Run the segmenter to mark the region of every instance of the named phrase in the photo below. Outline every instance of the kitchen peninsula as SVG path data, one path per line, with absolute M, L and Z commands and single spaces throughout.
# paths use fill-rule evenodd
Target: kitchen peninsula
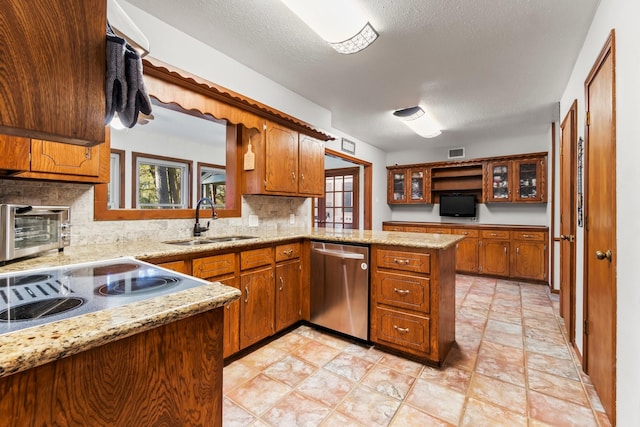
M 206 285 L 95 313 L 74 317 L 37 327 L 0 335 L 0 413 L 11 414 L 26 425 L 42 424 L 42 420 L 72 425 L 90 420 L 93 425 L 117 425 L 134 420 L 145 425 L 161 422 L 172 424 L 205 424 L 213 420 L 221 420 L 221 402 L 224 307 L 237 302 L 240 290 L 216 282 Z M 161 265 L 183 265 L 196 277 L 195 260 L 222 254 L 238 254 L 256 249 L 272 248 L 295 242 L 301 245 L 301 277 L 300 320 L 308 320 L 309 291 L 308 246 L 310 239 L 370 245 L 374 254 L 371 259 L 371 341 L 383 348 L 437 365 L 443 361 L 455 338 L 454 304 L 455 244 L 464 236 L 348 230 L 322 230 L 311 232 L 274 232 L 251 233 L 254 238 L 201 245 L 178 245 L 153 241 L 68 248 L 62 253 L 52 253 L 0 267 L 0 273 L 11 272 L 129 256 Z M 424 301 L 418 309 L 401 301 L 386 300 L 386 287 L 418 280 L 420 289 L 411 287 L 411 298 L 419 292 Z M 421 331 L 417 336 L 413 325 Z

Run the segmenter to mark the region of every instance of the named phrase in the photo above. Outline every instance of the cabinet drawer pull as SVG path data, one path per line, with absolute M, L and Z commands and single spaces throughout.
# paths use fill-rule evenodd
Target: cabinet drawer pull
M 287 250 L 283 250 L 283 255 L 288 256 L 292 256 L 293 254 L 293 249 L 289 249 Z
M 406 259 L 394 259 L 394 263 L 401 265 L 408 265 L 410 262 L 410 260 Z
M 249 292 L 248 286 L 245 286 L 245 297 L 244 302 L 248 304 Z
M 523 234 L 522 237 L 525 238 L 529 238 L 533 237 L 533 235 L 527 234 Z
M 402 333 L 407 333 L 411 330 L 408 328 L 402 328 L 396 325 L 394 325 L 393 328 L 399 332 Z
M 408 295 L 410 292 L 410 290 L 394 288 L 394 292 L 400 295 Z
M 497 233 L 491 233 L 491 236 L 495 237 L 496 235 L 497 237 Z
M 282 276 L 279 277 L 280 285 L 279 290 L 281 291 L 283 290 L 284 282 L 284 281 Z

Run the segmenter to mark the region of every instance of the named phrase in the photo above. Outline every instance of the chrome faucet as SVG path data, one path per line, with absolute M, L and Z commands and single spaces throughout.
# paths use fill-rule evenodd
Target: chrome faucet
M 209 197 L 204 197 L 197 201 L 196 209 L 195 226 L 194 224 L 193 235 L 196 237 L 201 236 L 201 233 L 208 231 L 210 222 L 211 221 L 207 221 L 206 227 L 202 227 L 199 223 L 199 215 L 200 207 L 203 203 L 207 202 L 211 205 L 212 213 L 212 219 L 217 219 L 217 214 L 214 203 Z

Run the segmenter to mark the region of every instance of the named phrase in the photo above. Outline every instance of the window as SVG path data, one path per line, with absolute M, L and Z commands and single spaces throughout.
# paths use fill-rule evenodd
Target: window
M 178 209 L 189 208 L 191 199 L 189 182 L 190 182 L 192 163 L 186 160 L 148 155 L 134 152 L 132 156 L 136 173 L 133 174 L 135 178 L 134 196 L 133 205 L 140 209 Z
M 314 198 L 314 222 L 319 227 L 339 229 L 358 229 L 358 208 L 359 168 L 349 168 L 345 169 L 325 170 L 325 198 Z
M 204 163 L 198 163 L 198 198 L 207 197 L 214 201 L 216 208 L 224 208 L 226 205 L 226 171 L 224 166 Z
M 124 207 L 124 196 L 125 170 L 124 166 L 125 158 L 125 152 L 122 150 L 112 149 L 110 153 L 110 181 L 108 184 L 107 192 L 108 198 L 108 209 L 118 209 Z

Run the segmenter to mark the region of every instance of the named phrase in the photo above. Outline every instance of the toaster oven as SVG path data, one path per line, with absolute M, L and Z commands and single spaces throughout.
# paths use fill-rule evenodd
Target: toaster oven
M 8 261 L 37 254 L 48 250 L 57 249 L 61 251 L 70 244 L 70 208 L 66 206 L 37 206 L 10 204 L 0 204 L 0 262 L 4 263 Z

